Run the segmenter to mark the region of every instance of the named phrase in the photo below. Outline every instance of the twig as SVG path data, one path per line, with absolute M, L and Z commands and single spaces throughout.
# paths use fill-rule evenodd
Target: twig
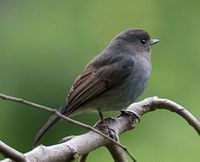
M 79 162 L 86 162 L 86 160 L 88 156 L 89 153 L 85 153 L 87 154 L 82 155 L 79 160 Z
M 127 160 L 125 155 L 124 154 L 124 150 L 117 146 L 118 145 L 114 145 L 110 143 L 107 145 L 106 146 L 112 156 L 112 157 L 115 162 L 128 162 L 128 160 Z M 119 136 L 115 135 L 116 137 L 116 139 L 119 143 Z
M 183 117 L 196 131 L 200 136 L 200 123 L 187 109 L 180 105 L 172 101 L 164 99 L 159 99 L 158 101 L 155 97 L 154 100 L 155 106 L 159 108 L 159 109 L 163 109 L 164 108 L 171 111 L 176 113 Z
M 124 150 L 119 147 L 115 145 L 110 144 L 106 146 L 108 147 L 107 148 L 111 154 L 114 161 L 117 162 L 128 162 L 124 154 Z
M 131 104 L 128 108 L 127 111 L 129 111 L 133 113 L 136 113 L 139 117 L 151 111 L 154 111 L 158 109 L 165 109 L 178 114 L 186 120 L 196 131 L 200 136 L 200 123 L 196 117 L 190 113 L 187 109 L 175 102 L 168 99 L 165 99 L 159 98 L 156 96 L 154 97 L 150 97 L 145 99 L 145 100 L 135 103 Z
M 32 162 L 41 161 L 46 162 L 50 162 L 60 161 L 58 162 L 70 161 L 76 155 L 80 155 L 78 156 L 84 155 L 99 147 L 104 146 L 108 146 L 111 141 L 107 140 L 102 136 L 92 131 L 87 133 L 79 136 L 75 136 L 69 140 L 67 142 L 47 147 L 41 145 L 37 147 L 33 150 L 23 155 L 29 160 Z M 136 122 L 136 116 L 140 117 L 146 113 L 156 110 L 161 109 L 166 109 L 177 113 L 189 122 L 189 123 L 199 134 L 200 130 L 200 124 L 198 120 L 189 112 L 185 108 L 178 104 L 172 101 L 165 99 L 161 99 L 157 97 L 151 97 L 137 103 L 134 103 L 128 107 L 127 111 L 131 113 L 125 113 L 118 117 L 114 119 L 106 119 L 105 121 L 108 126 L 113 129 L 117 136 L 122 133 L 131 129 L 135 128 Z M 9 162 L 12 160 L 6 159 L 1 162 Z M 96 128 L 100 130 L 99 128 L 97 123 Z
M 27 105 L 44 110 L 57 115 L 62 118 L 66 120 L 70 123 L 74 124 L 92 131 L 96 132 L 96 133 L 101 135 L 112 142 L 120 147 L 126 152 L 127 152 L 128 155 L 131 155 L 128 151 L 126 147 L 117 142 L 110 137 L 106 135 L 100 131 L 96 129 L 95 128 L 88 125 L 72 119 L 65 116 L 60 113 L 55 109 L 45 106 L 35 103 L 32 102 L 21 98 L 10 96 L 0 93 L 0 98 L 2 99 L 11 101 L 24 104 Z
M 0 151 L 4 156 L 14 160 L 14 161 L 21 162 L 26 162 L 25 157 L 24 155 L 13 148 L 12 148 L 6 144 L 4 142 L 0 141 Z
M 50 146 L 44 146 L 40 145 L 33 150 L 24 154 L 25 158 L 26 157 L 27 161 L 36 162 L 58 162 L 56 161 L 63 162 L 68 161 L 68 162 L 72 161 L 72 159 L 79 157 L 88 153 L 102 146 L 106 146 L 110 143 L 111 145 L 111 141 L 106 139 L 102 136 L 98 134 L 93 131 L 89 131 L 88 133 L 81 135 L 71 137 L 66 139 L 67 142 L 62 143 Z M 124 115 L 114 119 L 105 119 L 105 123 L 106 123 L 108 127 L 112 128 L 117 135 L 125 131 L 130 129 L 132 126 L 132 124 L 136 125 L 136 119 L 133 117 Z M 96 128 L 103 131 L 107 131 L 107 130 L 104 123 L 97 123 Z M 12 160 L 6 159 L 2 161 L 0 162 L 13 162 Z

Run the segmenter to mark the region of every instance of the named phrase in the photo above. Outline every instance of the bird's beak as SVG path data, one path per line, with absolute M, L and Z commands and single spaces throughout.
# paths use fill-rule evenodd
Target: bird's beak
M 158 43 L 160 41 L 157 39 L 151 39 L 150 41 L 150 45 L 153 45 Z

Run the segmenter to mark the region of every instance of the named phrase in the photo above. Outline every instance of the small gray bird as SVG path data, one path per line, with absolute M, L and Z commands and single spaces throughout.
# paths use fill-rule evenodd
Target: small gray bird
M 69 117 L 76 114 L 87 111 L 99 111 L 101 118 L 103 117 L 101 112 L 108 111 L 119 111 L 126 108 L 137 99 L 137 97 L 141 95 L 147 85 L 151 70 L 151 48 L 150 46 L 159 42 L 159 40 L 155 39 L 151 39 L 148 33 L 140 29 L 129 29 L 122 32 L 116 36 L 104 50 L 91 61 L 89 63 L 82 72 L 77 78 L 74 82 L 68 95 L 66 102 L 59 110 L 59 112 Z M 43 127 L 38 132 L 33 140 L 33 145 L 35 145 L 45 132 L 56 122 L 61 118 L 56 115 L 52 115 Z

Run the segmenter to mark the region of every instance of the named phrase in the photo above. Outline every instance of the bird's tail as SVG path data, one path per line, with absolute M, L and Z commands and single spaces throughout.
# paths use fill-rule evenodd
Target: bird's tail
M 36 144 L 45 133 L 61 118 L 55 114 L 56 115 L 52 115 L 41 129 L 38 131 L 33 140 L 33 146 L 37 145 Z M 66 104 L 62 106 L 59 110 L 60 113 L 64 114 L 66 112 L 67 108 L 67 104 Z

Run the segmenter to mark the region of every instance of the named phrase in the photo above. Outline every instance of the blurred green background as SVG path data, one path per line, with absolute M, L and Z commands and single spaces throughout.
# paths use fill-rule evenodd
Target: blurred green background
M 88 61 L 103 49 L 115 35 L 121 31 L 131 27 L 137 27 L 142 28 L 149 32 L 152 37 L 160 39 L 160 43 L 153 47 L 153 53 L 152 57 L 153 69 L 150 81 L 148 87 L 140 99 L 150 96 L 155 96 L 171 99 L 181 104 L 189 109 L 196 117 L 200 119 L 199 99 L 200 95 L 200 22 L 199 18 L 200 14 L 200 1 L 149 0 L 145 1 L 123 0 L 125 1 L 103 0 L 99 1 L 95 0 L 75 1 L 77 0 L 63 0 L 55 1 L 47 0 L 39 1 L 35 0 L 24 1 L 0 0 L 0 92 L 10 95 L 21 97 L 50 107 L 57 108 L 64 103 L 66 95 L 74 78 L 79 74 Z M 175 162 L 179 161 L 184 162 L 197 162 L 200 158 L 200 138 L 194 130 L 181 118 L 175 114 L 161 110 L 143 116 L 140 123 L 135 130 L 127 132 L 121 136 L 121 143 L 128 147 L 130 152 L 141 162 Z M 32 138 L 38 130 L 48 118 L 49 113 L 19 104 L 0 100 L 0 139 L 11 146 L 22 152 L 26 152 L 32 149 Z M 80 134 L 88 131 L 77 126 L 69 124 L 65 122 L 58 122 L 43 138 L 40 142 L 46 145 L 55 144 L 64 136 Z M 105 161 L 112 161 L 111 157 L 106 149 L 102 148 L 92 152 L 89 157 L 88 161 L 94 162 Z M 99 118 L 97 114 L 82 114 L 74 119 L 93 125 Z M 117 113 L 107 113 L 106 116 L 117 115 Z

